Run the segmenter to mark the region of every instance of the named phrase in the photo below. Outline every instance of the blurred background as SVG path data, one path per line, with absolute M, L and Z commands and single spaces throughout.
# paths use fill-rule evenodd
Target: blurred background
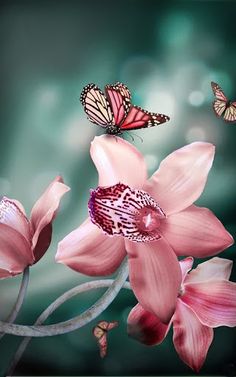
M 97 174 L 89 155 L 90 143 L 95 135 L 101 134 L 99 127 L 88 122 L 79 101 L 81 90 L 88 83 L 93 82 L 103 88 L 105 84 L 120 81 L 126 84 L 132 92 L 133 103 L 151 111 L 168 114 L 172 119 L 168 124 L 136 132 L 144 141 L 133 135 L 135 145 L 145 156 L 150 174 L 155 171 L 161 161 L 168 153 L 188 143 L 199 140 L 213 142 L 216 146 L 216 157 L 205 191 L 197 203 L 213 210 L 231 233 L 235 236 L 235 197 L 236 127 L 216 118 L 211 106 L 213 98 L 210 82 L 214 81 L 220 84 L 230 99 L 236 100 L 236 71 L 235 24 L 236 2 L 224 1 L 180 1 L 122 0 L 115 2 L 104 0 L 70 1 L 40 1 L 9 0 L 0 2 L 0 145 L 1 151 L 0 174 L 0 193 L 21 201 L 29 214 L 35 201 L 49 183 L 57 174 L 61 174 L 72 191 L 63 198 L 60 213 L 54 224 L 53 242 L 47 253 L 39 263 L 31 268 L 29 288 L 24 306 L 18 318 L 19 323 L 32 324 L 40 313 L 57 297 L 68 289 L 90 279 L 54 262 L 58 242 L 86 218 L 89 189 L 97 186 Z M 104 360 L 100 359 L 98 348 L 91 331 L 95 323 L 91 323 L 82 329 L 66 335 L 32 340 L 15 374 L 23 375 L 192 375 L 192 371 L 180 361 L 172 343 L 172 333 L 160 347 L 146 347 L 128 338 L 126 331 L 126 317 L 136 301 L 131 292 L 121 291 L 118 297 L 99 319 L 118 320 L 121 326 L 110 333 L 108 355 Z M 216 329 L 214 341 L 200 375 L 236 375 L 236 330 L 224 327 Z M 101 296 L 101 290 L 74 298 L 59 309 L 46 323 L 53 323 L 68 319 L 80 313 Z M 21 280 L 20 276 L 0 281 L 0 319 L 6 318 L 15 302 Z M 0 375 L 4 371 L 21 339 L 6 335 L 0 344 Z M 235 246 L 224 252 L 221 256 L 235 260 Z M 236 267 L 231 279 L 236 281 Z

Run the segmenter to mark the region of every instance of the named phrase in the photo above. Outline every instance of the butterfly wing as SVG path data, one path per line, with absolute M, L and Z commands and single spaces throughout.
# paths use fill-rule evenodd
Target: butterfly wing
M 127 86 L 119 82 L 118 81 L 115 85 L 119 88 L 120 92 L 127 100 L 131 100 L 131 94 Z
M 105 330 L 101 328 L 97 325 L 93 328 L 93 334 L 98 340 L 105 334 Z
M 236 122 L 236 102 L 234 102 L 230 104 L 226 109 L 224 115 L 224 117 L 223 117 L 225 121 L 230 122 Z
M 221 117 L 221 116 L 224 112 L 225 111 L 227 106 L 227 102 L 217 99 L 213 102 L 213 108 L 217 117 Z
M 80 100 L 88 117 L 88 119 L 92 122 L 105 128 L 109 125 L 114 124 L 114 117 L 109 103 L 104 94 L 97 85 L 93 84 L 88 84 L 83 90 L 81 94 Z
M 107 335 L 105 332 L 104 334 L 98 341 L 99 348 L 100 350 L 100 354 L 101 358 L 104 358 L 106 356 L 107 352 Z
M 227 102 L 228 101 L 227 98 L 224 93 L 220 86 L 217 83 L 211 82 L 211 86 L 214 94 L 216 97 L 216 99 Z
M 108 321 L 101 321 L 97 323 L 97 327 L 98 327 L 105 331 L 108 331 L 118 326 L 118 321 L 106 322 Z
M 108 331 L 118 326 L 118 321 L 112 321 L 114 322 L 109 322 L 107 327 L 107 331 Z
M 130 100 L 131 96 L 129 91 L 127 87 L 124 85 L 120 83 L 116 83 L 115 85 L 106 85 L 105 90 L 108 99 L 114 116 L 114 123 L 118 126 L 119 126 L 127 115 L 129 111 L 130 107 Z
M 163 114 L 161 114 L 149 112 L 137 106 L 131 106 L 129 113 L 120 127 L 122 131 L 129 130 L 134 130 L 136 129 L 152 127 L 166 122 L 170 119 L 169 117 Z
M 98 322 L 97 325 L 99 327 L 105 331 L 107 331 L 107 330 L 109 323 L 109 322 L 103 320 L 103 321 Z

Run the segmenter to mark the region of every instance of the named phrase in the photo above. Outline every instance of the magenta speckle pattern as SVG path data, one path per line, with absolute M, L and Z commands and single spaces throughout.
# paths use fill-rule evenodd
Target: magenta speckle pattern
M 156 240 L 160 238 L 160 234 L 158 228 L 151 231 L 147 231 L 140 229 L 138 220 L 140 212 L 144 208 L 156 211 L 159 216 L 166 217 L 156 202 L 149 194 L 141 190 L 135 190 L 124 184 L 120 183 L 110 187 L 99 187 L 95 190 L 91 190 L 91 196 L 88 204 L 91 221 L 102 229 L 107 235 L 119 235 L 127 238 L 133 241 L 140 242 L 146 242 Z

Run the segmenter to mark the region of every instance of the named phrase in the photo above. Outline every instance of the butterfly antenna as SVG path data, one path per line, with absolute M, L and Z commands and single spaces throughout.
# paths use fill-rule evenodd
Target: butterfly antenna
M 118 139 L 116 135 L 111 135 L 115 138 L 116 142 L 118 142 Z
M 132 142 L 134 142 L 134 138 L 133 137 L 129 132 L 125 131 L 123 132 L 126 134 L 131 138 Z
M 142 143 L 143 143 L 143 141 L 142 137 L 141 137 L 138 135 L 134 133 L 135 136 L 139 138 Z

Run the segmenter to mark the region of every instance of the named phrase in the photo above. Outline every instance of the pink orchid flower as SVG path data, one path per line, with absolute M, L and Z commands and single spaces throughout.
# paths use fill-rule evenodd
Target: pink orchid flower
M 175 312 L 169 324 L 163 324 L 158 317 L 143 309 L 141 305 L 137 304 L 131 311 L 128 318 L 128 334 L 137 340 L 147 345 L 153 345 L 160 344 L 166 336 L 170 328 L 173 323 L 173 340 L 175 348 L 181 360 L 198 373 L 203 364 L 214 336 L 213 329 L 220 326 L 225 326 L 232 327 L 236 326 L 236 283 L 229 281 L 232 267 L 232 261 L 216 257 L 201 264 L 194 270 L 188 273 L 192 269 L 193 258 L 189 257 L 180 262 L 182 273 L 182 283 L 177 302 Z
M 162 161 L 159 168 L 148 181 L 146 165 L 143 157 L 133 145 L 119 138 L 105 135 L 96 138 L 92 143 L 90 153 L 99 174 L 99 188 L 92 192 L 90 203 L 90 213 L 92 220 L 88 219 L 78 228 L 65 237 L 59 244 L 56 256 L 57 262 L 64 263 L 76 271 L 89 275 L 107 275 L 112 273 L 119 267 L 127 252 L 129 261 L 129 273 L 131 285 L 138 300 L 145 309 L 159 316 L 163 322 L 168 322 L 174 312 L 181 276 L 177 255 L 192 255 L 198 257 L 211 256 L 226 248 L 232 244 L 233 239 L 213 213 L 207 209 L 193 205 L 203 191 L 214 156 L 214 146 L 208 143 L 198 142 L 188 145 L 174 152 Z M 133 242 L 152 240 L 152 242 Z
M 26 267 L 35 263 L 42 257 L 50 245 L 52 233 L 52 222 L 55 217 L 61 198 L 69 189 L 63 182 L 62 178 L 59 176 L 55 178 L 35 204 L 32 209 L 29 221 L 26 216 L 25 211 L 21 203 L 15 200 L 3 197 L 0 202 L 0 278 L 7 278 L 22 273 Z

